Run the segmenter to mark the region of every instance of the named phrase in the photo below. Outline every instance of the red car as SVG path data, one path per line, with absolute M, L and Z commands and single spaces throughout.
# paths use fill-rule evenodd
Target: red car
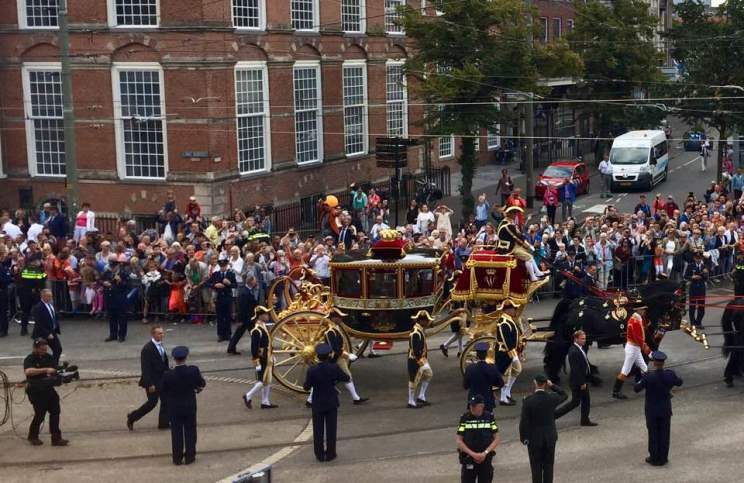
M 535 195 L 538 199 L 542 199 L 547 185 L 551 185 L 559 187 L 563 184 L 566 178 L 570 177 L 577 181 L 576 195 L 588 193 L 590 188 L 589 172 L 585 163 L 580 161 L 563 160 L 554 162 L 546 168 L 545 172 L 539 177 L 535 187 Z

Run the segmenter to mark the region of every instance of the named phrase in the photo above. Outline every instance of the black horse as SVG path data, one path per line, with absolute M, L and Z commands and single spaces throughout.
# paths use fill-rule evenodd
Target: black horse
M 587 333 L 587 347 L 594 341 L 607 345 L 624 344 L 627 320 L 632 314 L 632 304 L 627 304 L 624 315 L 618 311 L 612 299 L 591 296 L 575 299 L 562 299 L 557 306 L 551 320 L 550 329 L 554 331 L 554 336 L 546 344 L 544 355 L 544 368 L 547 375 L 554 383 L 560 381 L 559 371 L 564 367 L 566 356 L 573 340 L 573 333 L 580 329 Z M 642 305 L 647 307 L 646 314 L 647 323 L 646 332 L 646 342 L 653 350 L 657 349 L 666 331 L 679 329 L 684 312 L 686 293 L 684 282 L 677 282 L 670 280 L 660 280 L 637 288 L 627 294 L 629 301 L 640 300 Z M 591 369 L 596 373 L 596 368 Z
M 741 376 L 744 371 L 744 265 L 737 264 L 735 275 L 735 285 L 734 289 L 735 297 L 732 301 L 728 303 L 721 320 L 721 326 L 724 338 L 724 343 L 722 347 L 723 356 L 727 358 L 727 362 L 724 372 L 724 379 L 728 387 L 733 387 L 733 377 Z

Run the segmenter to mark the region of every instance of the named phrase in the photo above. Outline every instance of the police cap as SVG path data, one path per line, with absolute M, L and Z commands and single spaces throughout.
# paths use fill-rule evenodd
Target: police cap
M 221 267 L 223 265 L 227 265 L 229 263 L 228 259 L 224 258 L 218 260 L 218 263 Z
M 664 352 L 660 351 L 654 351 L 651 355 L 652 360 L 662 362 L 666 360 L 667 356 Z
M 330 354 L 331 350 L 331 348 L 329 344 L 325 343 L 319 343 L 315 348 L 316 352 L 318 356 L 326 356 Z
M 181 360 L 185 359 L 188 355 L 189 351 L 188 347 L 184 346 L 176 346 L 172 351 L 172 356 L 174 359 Z
M 44 338 L 38 338 L 33 341 L 33 347 L 38 347 L 44 345 L 44 346 L 48 346 L 48 341 Z
M 479 394 L 474 394 L 469 400 L 469 405 L 472 406 L 479 404 L 484 404 L 485 402 L 484 398 L 483 396 Z
M 547 383 L 547 379 L 548 380 L 545 375 L 541 374 L 537 374 L 534 378 L 534 381 L 537 383 L 542 385 L 543 384 Z
M 476 352 L 487 352 L 489 349 L 489 345 L 486 341 L 482 341 L 475 344 L 475 348 Z

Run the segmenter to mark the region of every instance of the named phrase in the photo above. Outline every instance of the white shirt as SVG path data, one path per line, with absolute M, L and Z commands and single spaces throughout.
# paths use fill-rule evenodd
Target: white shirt
M 29 228 L 27 234 L 27 239 L 33 241 L 38 242 L 38 237 L 42 232 L 44 228 L 42 224 L 37 223 L 33 223 Z
M 21 229 L 10 221 L 8 221 L 2 226 L 2 230 L 14 240 L 22 233 Z
M 316 272 L 319 278 L 330 278 L 329 265 L 329 258 L 325 253 L 321 256 L 314 256 L 311 261 L 313 270 Z
M 574 344 L 579 350 L 583 356 L 587 364 L 587 370 L 589 370 L 590 364 L 586 353 L 583 349 L 578 343 L 574 342 Z
M 370 231 L 370 235 L 372 239 L 377 239 L 379 231 L 390 228 L 387 224 L 383 223 L 379 223 L 379 224 L 375 223 L 372 227 Z
M 165 350 L 161 342 L 156 341 L 155 339 L 151 339 L 152 342 L 156 347 L 161 357 L 161 359 L 165 359 Z
M 607 175 L 611 175 L 613 171 L 612 163 L 608 160 L 602 160 L 599 165 L 598 168 L 601 174 Z
M 423 233 L 427 231 L 429 223 L 435 221 L 435 215 L 430 211 L 425 212 L 420 212 L 417 217 L 417 225 L 416 225 L 418 233 Z

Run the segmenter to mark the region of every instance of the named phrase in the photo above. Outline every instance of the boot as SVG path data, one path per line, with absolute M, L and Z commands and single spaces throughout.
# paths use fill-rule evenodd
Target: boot
M 68 440 L 62 438 L 60 433 L 55 435 L 52 435 L 51 442 L 52 446 L 67 446 L 69 442 Z
M 624 380 L 622 379 L 617 378 L 615 381 L 612 394 L 612 397 L 616 399 L 627 399 L 627 395 L 626 397 L 622 392 L 622 387 L 624 383 Z

